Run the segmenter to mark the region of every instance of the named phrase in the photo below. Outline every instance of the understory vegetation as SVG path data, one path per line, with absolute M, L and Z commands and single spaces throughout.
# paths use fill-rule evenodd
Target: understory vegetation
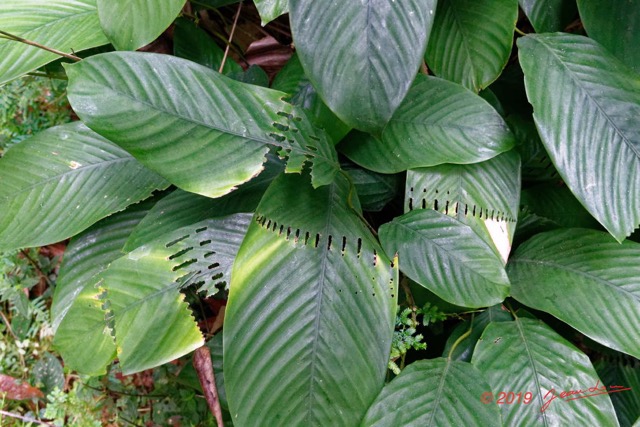
M 640 1 L 613 0 L 605 7 L 589 0 L 342 0 L 162 0 L 2 0 L 0 18 L 0 425 L 95 426 L 427 426 L 640 425 Z

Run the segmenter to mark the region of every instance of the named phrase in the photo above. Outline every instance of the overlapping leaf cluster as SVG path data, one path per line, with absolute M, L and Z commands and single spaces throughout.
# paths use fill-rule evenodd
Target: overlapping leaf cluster
M 70 238 L 52 310 L 57 346 L 70 369 L 98 375 L 117 357 L 124 373 L 135 372 L 165 363 L 204 344 L 204 338 L 185 299 L 186 290 L 228 298 L 224 326 L 225 407 L 236 425 L 514 425 L 619 424 L 609 395 L 545 406 L 554 390 L 583 390 L 601 381 L 585 352 L 566 339 L 579 333 L 629 358 L 640 358 L 640 244 L 629 235 L 640 225 L 640 99 L 638 6 L 615 0 L 605 13 L 596 13 L 588 2 L 517 0 L 365 1 L 254 1 L 264 24 L 288 12 L 296 53 L 268 89 L 238 81 L 240 66 L 232 61 L 218 73 L 224 54 L 189 12 L 177 18 L 186 1 L 165 1 L 161 7 L 150 1 L 57 0 L 48 2 L 8 0 L 0 6 L 0 31 L 70 53 L 110 43 L 113 49 L 63 66 L 69 81 L 68 98 L 80 122 L 52 128 L 10 149 L 0 163 L 0 250 L 46 244 Z M 449 337 L 443 357 L 416 361 L 385 385 L 397 305 L 416 288 L 426 288 L 434 300 L 482 313 L 461 322 Z M 3 38 L 0 42 L 0 82 L 6 82 L 55 60 L 55 53 Z M 172 25 L 175 56 L 133 51 L 156 39 Z M 189 11 L 216 10 L 234 1 L 194 1 Z M 529 394 L 528 402 L 497 405 L 499 393 Z M 388 215 L 375 231 L 363 214 L 383 210 Z M 518 21 L 532 34 L 515 37 Z M 610 17 L 625 22 L 612 27 Z

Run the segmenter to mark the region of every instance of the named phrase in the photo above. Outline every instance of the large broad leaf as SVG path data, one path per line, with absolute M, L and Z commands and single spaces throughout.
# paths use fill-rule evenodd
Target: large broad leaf
M 519 0 L 519 3 L 537 33 L 562 31 L 575 17 L 577 9 L 575 0 Z M 607 10 L 611 9 L 608 5 Z
M 106 218 L 72 240 L 66 249 L 56 285 L 51 311 L 53 328 L 55 332 L 54 345 L 64 360 L 66 366 L 83 374 L 92 375 L 105 374 L 107 365 L 114 358 L 116 351 L 115 342 L 105 322 L 105 312 L 102 307 L 104 302 L 100 298 L 101 290 L 96 287 L 98 280 L 95 276 L 103 270 L 111 263 L 123 255 L 122 248 L 131 231 L 147 213 L 155 201 L 151 200 L 131 207 L 125 211 Z
M 604 8 L 596 2 L 585 0 L 577 0 L 581 20 L 589 36 L 599 42 L 617 57 L 637 72 L 640 72 L 640 29 L 637 25 L 640 21 L 640 2 L 636 0 L 609 0 Z
M 303 112 L 282 100 L 284 93 L 237 82 L 195 63 L 166 55 L 130 52 L 120 52 L 98 55 L 67 67 L 69 78 L 69 99 L 74 109 L 88 126 L 123 147 L 147 166 L 164 176 L 180 188 L 210 197 L 218 197 L 228 193 L 262 171 L 270 146 L 279 149 L 279 155 L 288 159 L 287 172 L 300 172 L 306 163 L 312 163 L 312 181 L 315 186 L 330 184 L 338 168 L 336 155 L 325 133 L 312 128 Z
M 101 29 L 96 8 L 96 0 L 3 0 L 0 6 L 0 30 L 66 53 L 70 53 L 106 44 L 108 40 Z M 57 59 L 59 55 L 22 43 L 0 38 L 0 85 Z
M 280 16 L 288 12 L 289 2 L 288 0 L 256 0 L 254 1 L 256 8 L 257 8 L 261 18 L 263 26 Z
M 266 164 L 266 170 L 257 177 L 244 184 L 237 190 L 230 194 L 217 199 L 213 199 L 180 190 L 176 190 L 157 203 L 149 213 L 132 232 L 124 247 L 127 252 L 152 241 L 161 236 L 182 227 L 187 226 L 206 219 L 219 217 L 242 212 L 254 212 L 268 186 L 275 177 L 281 173 L 283 168 L 280 162 L 271 155 Z
M 594 41 L 581 36 L 565 34 L 529 35 L 518 40 L 520 59 L 525 75 L 525 81 L 528 97 L 534 108 L 534 117 L 544 145 L 558 171 L 573 193 L 594 217 L 620 242 L 640 224 L 640 160 L 640 78 Z
M 520 195 L 520 160 L 517 153 L 511 151 L 484 162 L 467 165 L 445 165 L 408 171 L 405 194 L 405 213 L 414 209 L 433 209 L 453 217 L 472 228 L 480 236 L 495 248 L 496 253 L 500 254 L 505 263 L 509 253 L 517 219 Z
M 432 166 L 446 163 L 465 164 L 479 162 L 489 159 L 512 148 L 516 142 L 507 125 L 497 112 L 482 98 L 473 94 L 459 85 L 434 77 L 419 75 L 404 101 L 379 136 L 356 132 L 340 149 L 353 161 L 367 168 L 383 173 L 394 173 L 413 168 Z
M 305 425 L 350 426 L 358 424 L 383 385 L 391 344 L 397 297 L 397 272 L 359 215 L 357 199 L 342 175 L 331 185 L 313 191 L 306 176 L 286 175 L 276 179 L 263 198 L 234 265 L 230 294 L 225 317 L 224 354 L 226 390 L 234 423 L 241 425 Z
M 512 295 L 521 302 L 529 306 L 552 314 L 591 338 L 607 346 L 640 358 L 640 262 L 640 244 L 628 241 L 618 244 L 606 233 L 582 229 L 549 231 L 536 236 L 518 248 L 508 265 L 508 273 L 512 283 Z M 599 314 L 606 312 L 606 316 Z
M 178 15 L 185 3 L 185 0 L 163 0 L 159 2 L 154 0 L 97 0 L 98 12 L 101 26 L 115 48 L 119 50 L 135 50 L 155 40 L 173 21 Z
M 519 317 L 513 322 L 490 323 L 485 330 L 474 352 L 472 363 L 485 375 L 494 393 L 492 397 L 494 402 L 502 397 L 501 407 L 504 426 L 523 426 L 534 425 L 557 426 L 572 425 L 615 426 L 619 425 L 609 397 L 598 390 L 592 393 L 587 390 L 592 387 L 603 387 L 588 357 L 546 325 L 540 321 Z M 561 392 L 584 391 L 570 395 L 566 398 L 560 396 Z
M 500 411 L 496 403 L 483 403 L 479 397 L 492 389 L 478 370 L 469 363 L 439 358 L 430 360 L 420 360 L 408 366 L 401 374 L 386 385 L 368 411 L 361 425 L 369 427 L 397 426 L 410 427 L 426 427 L 474 425 L 481 426 L 502 426 Z
M 636 392 L 640 389 L 640 366 L 637 359 L 633 360 L 626 359 L 622 357 L 617 357 L 618 361 L 613 358 L 604 358 L 594 363 L 594 366 L 598 373 L 604 384 L 619 385 L 623 388 L 631 389 L 624 392 L 614 393 L 610 396 L 621 425 L 625 427 L 630 426 L 635 422 L 640 419 L 640 394 Z
M 573 195 L 566 186 L 555 185 L 550 183 L 546 183 L 530 187 L 522 191 L 521 205 L 528 208 L 530 212 L 534 213 L 539 216 L 553 221 L 560 226 L 570 228 L 592 228 L 601 229 L 599 223 L 590 215 Z
M 398 253 L 400 270 L 410 278 L 428 289 L 446 301 L 456 305 L 467 307 L 481 307 L 494 305 L 503 301 L 509 295 L 509 282 L 502 261 L 492 248 L 469 227 L 453 218 L 432 210 L 420 209 L 408 213 L 380 227 L 380 239 L 384 248 L 387 253 Z
M 400 189 L 400 179 L 399 175 L 393 175 L 381 174 L 357 166 L 349 162 L 342 165 L 343 170 L 347 172 L 355 187 L 363 210 L 372 212 L 376 212 L 381 210 L 396 197 Z
M 292 30 L 297 52 L 309 78 L 329 107 L 347 124 L 363 131 L 380 131 L 404 98 L 416 74 L 429 37 L 436 4 L 436 0 L 408 0 L 393 2 L 378 0 L 351 0 L 341 1 L 289 0 Z
M 49 129 L 12 148 L 0 161 L 0 240 L 0 251 L 27 246 L 39 246 L 63 240 L 82 231 L 99 220 L 147 197 L 155 190 L 168 186 L 167 182 L 155 173 L 148 170 L 122 149 L 93 132 L 80 123 L 76 122 Z
M 428 66 L 440 77 L 459 83 L 476 92 L 486 87 L 497 78 L 506 64 L 511 51 L 514 29 L 518 14 L 518 0 L 447 0 L 438 2 L 436 17 L 426 54 Z

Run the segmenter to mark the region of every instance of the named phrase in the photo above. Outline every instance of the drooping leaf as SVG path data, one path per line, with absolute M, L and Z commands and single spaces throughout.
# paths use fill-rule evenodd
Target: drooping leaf
M 185 18 L 178 18 L 175 22 L 173 37 L 173 46 L 175 56 L 193 61 L 206 67 L 217 71 L 221 64 L 225 53 L 204 30 L 200 28 L 193 22 Z M 223 71 L 226 74 L 237 71 L 242 71 L 241 66 L 232 59 L 227 57 Z
M 157 174 L 148 170 L 122 149 L 85 127 L 82 123 L 76 122 L 55 127 L 42 132 L 15 146 L 0 161 L 0 235 L 0 251 L 28 246 L 39 246 L 61 241 L 82 231 L 99 220 L 130 205 L 150 196 L 154 190 L 168 187 L 168 183 Z
M 519 4 L 537 33 L 554 32 L 561 31 L 577 16 L 577 8 L 575 0 L 519 0 Z
M 443 357 L 447 357 L 451 354 L 452 359 L 466 362 L 470 362 L 476 345 L 487 325 L 493 322 L 504 322 L 513 320 L 511 314 L 500 304 L 490 307 L 472 318 L 461 323 L 452 331 L 447 340 L 443 352 Z M 467 333 L 470 330 L 471 331 L 468 337 L 457 343 L 455 349 L 453 346 L 463 334 Z M 451 353 L 452 347 L 454 351 Z
M 509 281 L 502 262 L 490 246 L 469 227 L 453 218 L 430 209 L 419 209 L 408 213 L 380 227 L 380 239 L 386 253 L 398 253 L 400 270 L 410 278 L 448 302 L 465 307 L 482 307 L 494 305 L 503 301 L 509 294 Z
M 96 0 L 3 0 L 0 6 L 0 30 L 66 53 L 76 52 L 109 43 L 100 26 L 96 6 Z M 59 58 L 56 54 L 29 45 L 6 39 L 0 37 L 0 85 Z
M 164 176 L 180 188 L 210 197 L 221 197 L 261 172 L 270 146 L 279 149 L 278 154 L 288 159 L 286 172 L 300 172 L 306 163 L 312 163 L 312 181 L 315 187 L 330 183 L 338 169 L 337 157 L 325 133 L 312 128 L 304 112 L 283 101 L 284 93 L 237 82 L 195 63 L 166 55 L 131 52 L 118 52 L 95 56 L 67 67 L 69 78 L 69 99 L 74 109 L 88 126 L 123 147 L 147 166 Z M 186 93 L 184 87 L 194 87 Z
M 263 26 L 280 16 L 288 12 L 289 4 L 289 0 L 256 0 L 254 1 L 256 8 L 257 8 L 261 18 Z
M 354 133 L 339 149 L 353 161 L 365 167 L 381 173 L 394 173 L 414 168 L 439 165 L 445 163 L 466 164 L 484 161 L 511 149 L 516 143 L 507 125 L 497 112 L 484 100 L 458 85 L 435 77 L 419 75 L 404 101 L 379 136 L 362 133 Z
M 185 0 L 164 0 L 160 2 L 151 0 L 97 0 L 98 13 L 101 25 L 106 35 L 117 50 L 135 50 L 155 40 L 174 20 L 178 15 L 185 3 Z
M 455 425 L 502 426 L 500 411 L 497 404 L 493 403 L 488 404 L 482 403 L 479 397 L 484 393 L 491 390 L 489 385 L 478 370 L 469 363 L 438 358 L 429 360 L 421 360 L 413 363 L 403 370 L 400 375 L 387 384 L 368 411 L 360 426 L 375 427 L 390 426 L 419 427 Z
M 392 2 L 376 0 L 355 0 L 323 2 L 312 0 L 289 0 L 292 32 L 300 60 L 310 80 L 328 106 L 347 124 L 363 131 L 380 131 L 403 100 L 416 74 L 429 37 L 436 4 L 434 0 L 407 0 L 400 2 Z
M 640 2 L 636 0 L 613 0 L 606 3 L 606 8 L 596 2 L 584 0 L 577 0 L 581 20 L 590 38 L 594 39 L 610 51 L 619 59 L 637 72 L 640 72 L 640 32 L 638 28 L 638 22 L 640 22 Z
M 225 317 L 224 354 L 226 390 L 234 423 L 241 425 L 312 425 L 351 426 L 359 422 L 383 385 L 391 344 L 397 296 L 397 272 L 358 214 L 359 206 L 355 195 L 351 196 L 347 180 L 341 174 L 332 185 L 312 190 L 307 176 L 284 175 L 274 181 L 261 202 L 234 265 L 230 294 Z
M 498 77 L 505 66 L 511 52 L 514 28 L 518 15 L 518 0 L 439 0 L 432 32 L 426 53 L 427 64 L 437 76 L 460 84 L 476 92 L 486 87 Z
M 509 263 L 507 270 L 512 283 L 512 296 L 524 304 L 551 314 L 593 339 L 610 348 L 640 357 L 640 265 L 640 244 L 628 241 L 619 244 L 604 232 L 582 229 L 567 229 L 539 234 L 518 248 Z
M 585 207 L 618 241 L 623 241 L 640 223 L 640 179 L 640 81 L 634 73 L 594 41 L 581 36 L 565 34 L 530 35 L 519 40 L 520 59 L 525 75 L 525 82 L 529 99 L 534 108 L 534 118 L 544 145 L 558 171 L 573 193 Z
M 83 374 L 90 375 L 105 374 L 107 365 L 113 358 L 116 350 L 114 340 L 105 322 L 106 311 L 103 307 L 104 302 L 100 297 L 102 291 L 95 286 L 99 280 L 96 276 L 111 263 L 123 255 L 122 248 L 132 230 L 147 213 L 156 200 L 149 200 L 104 219 L 73 239 L 66 249 L 57 281 L 51 309 L 53 331 L 55 332 L 54 346 L 63 358 L 66 366 Z
M 526 318 L 519 318 L 512 322 L 489 323 L 474 351 L 472 362 L 484 375 L 494 393 L 493 401 L 498 400 L 500 391 L 504 393 L 501 405 L 503 424 L 509 426 L 532 425 L 601 425 L 614 426 L 618 425 L 614 410 L 608 395 L 602 394 L 573 400 L 569 399 L 590 394 L 571 395 L 566 399 L 558 397 L 562 392 L 574 390 L 587 390 L 591 387 L 603 387 L 588 357 L 546 325 L 540 321 Z
M 221 198 L 213 199 L 180 190 L 176 190 L 157 203 L 132 232 L 123 248 L 128 252 L 161 236 L 182 227 L 187 226 L 206 219 L 219 217 L 242 212 L 254 212 L 265 191 L 273 179 L 283 171 L 283 165 L 273 156 L 268 156 L 268 160 L 265 166 L 265 171 L 255 178 L 239 187 L 239 189 Z

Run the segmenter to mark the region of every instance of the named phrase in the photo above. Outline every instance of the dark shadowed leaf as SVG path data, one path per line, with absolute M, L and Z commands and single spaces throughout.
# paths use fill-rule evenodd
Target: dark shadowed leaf
M 562 31 L 577 15 L 576 0 L 519 0 L 519 4 L 537 33 Z

